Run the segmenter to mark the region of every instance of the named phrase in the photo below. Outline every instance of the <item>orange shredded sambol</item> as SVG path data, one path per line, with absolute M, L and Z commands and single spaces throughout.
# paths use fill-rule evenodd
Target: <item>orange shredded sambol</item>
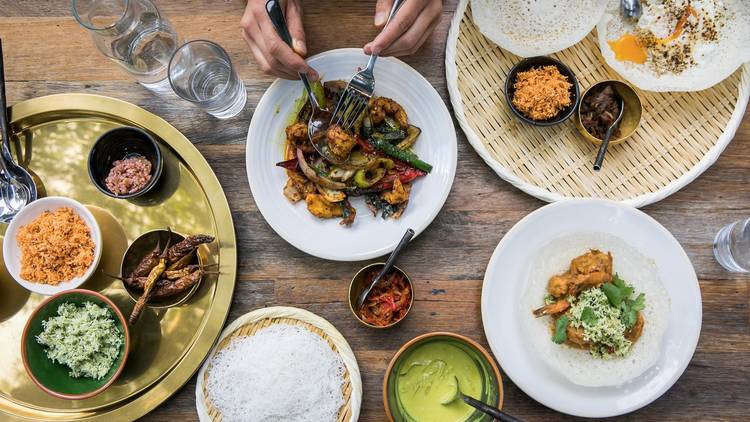
M 69 207 L 62 207 L 51 212 L 47 210 L 31 222 L 21 227 L 18 232 L 16 238 L 21 254 L 20 276 L 27 281 L 44 284 L 54 285 L 83 275 L 87 270 L 93 261 L 95 246 L 88 227 L 81 217 Z
M 534 120 L 541 121 L 549 119 L 553 117 L 566 107 L 570 106 L 572 102 L 570 92 L 572 85 L 566 76 L 562 74 L 555 65 L 536 67 L 518 73 L 513 85 L 515 90 L 512 101 L 513 105 L 524 115 Z

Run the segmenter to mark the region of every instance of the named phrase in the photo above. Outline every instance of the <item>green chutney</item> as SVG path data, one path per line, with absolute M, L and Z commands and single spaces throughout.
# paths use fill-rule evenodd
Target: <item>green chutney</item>
M 432 341 L 418 346 L 406 357 L 400 366 L 395 386 L 401 406 L 411 421 L 462 421 L 467 419 L 475 410 L 463 402 L 460 398 L 447 404 L 443 404 L 456 394 L 457 388 L 455 380 L 457 379 L 462 393 L 475 398 L 481 398 L 483 384 L 481 370 L 467 352 L 449 342 Z

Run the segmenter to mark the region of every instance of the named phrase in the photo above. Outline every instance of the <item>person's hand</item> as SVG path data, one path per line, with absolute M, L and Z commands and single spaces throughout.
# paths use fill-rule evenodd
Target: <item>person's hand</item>
M 371 42 L 365 45 L 364 50 L 366 54 L 377 54 L 385 56 L 400 56 L 414 54 L 427 39 L 431 33 L 440 21 L 442 10 L 442 0 L 406 0 L 383 31 Z M 381 27 L 385 24 L 394 0 L 378 0 L 376 5 L 375 26 Z
M 258 64 L 265 73 L 274 76 L 285 79 L 298 79 L 297 73 L 305 73 L 309 79 L 314 81 L 319 79 L 317 72 L 308 65 L 303 58 L 306 54 L 305 34 L 302 22 L 302 8 L 299 0 L 280 0 L 292 39 L 294 49 L 290 48 L 278 35 L 265 9 L 266 0 L 248 0 L 244 15 L 241 20 L 242 34 Z

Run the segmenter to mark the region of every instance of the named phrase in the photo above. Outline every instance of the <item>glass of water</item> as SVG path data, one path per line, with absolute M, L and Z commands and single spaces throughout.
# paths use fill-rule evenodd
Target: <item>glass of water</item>
M 173 90 L 180 97 L 197 105 L 210 114 L 218 118 L 224 119 L 235 116 L 242 111 L 246 102 L 246 91 L 243 83 L 234 69 L 227 53 L 222 47 L 215 43 L 205 40 L 196 40 L 183 44 L 174 54 L 169 65 L 169 80 Z
M 733 272 L 741 272 L 745 273 L 750 272 L 750 219 L 745 219 L 727 225 L 720 230 L 715 238 L 713 246 L 714 255 L 717 261 L 727 270 Z
M 143 86 L 153 91 L 161 93 L 170 91 L 167 75 L 169 61 L 180 43 L 177 33 L 151 0 L 72 0 L 72 13 L 80 25 L 89 31 L 98 50 L 118 64 L 137 79 Z

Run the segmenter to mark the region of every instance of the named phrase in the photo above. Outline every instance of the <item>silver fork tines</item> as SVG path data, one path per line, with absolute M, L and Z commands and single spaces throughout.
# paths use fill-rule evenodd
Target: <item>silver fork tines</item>
M 341 95 L 332 116 L 330 123 L 340 125 L 346 130 L 350 130 L 351 128 L 365 110 L 373 94 L 375 85 L 375 80 L 373 72 L 378 55 L 373 53 L 369 59 L 366 68 L 358 72 L 352 77 L 343 93 Z M 387 26 L 404 0 L 396 0 L 393 4 L 388 17 L 384 26 Z

